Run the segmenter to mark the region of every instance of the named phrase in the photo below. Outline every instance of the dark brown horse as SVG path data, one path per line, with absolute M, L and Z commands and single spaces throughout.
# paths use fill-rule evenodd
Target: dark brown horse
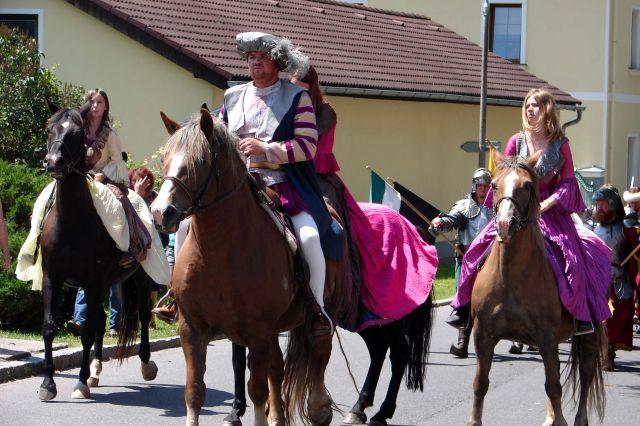
M 558 344 L 571 336 L 574 329 L 572 317 L 561 303 L 555 277 L 545 252 L 543 238 L 538 224 L 539 208 L 537 200 L 537 178 L 533 168 L 539 157 L 540 153 L 525 160 L 515 157 L 505 159 L 501 154 L 496 159 L 498 166 L 493 182 L 496 217 L 512 224 L 508 229 L 500 229 L 484 265 L 478 273 L 472 295 L 471 310 L 474 323 L 474 338 L 477 357 L 477 368 L 474 384 L 474 399 L 472 413 L 467 425 L 480 425 L 484 398 L 489 386 L 489 375 L 495 345 L 502 339 L 514 340 L 537 346 L 542 357 L 546 376 L 545 389 L 548 397 L 547 414 L 544 425 L 567 425 L 561 406 L 562 390 Z M 579 397 L 575 425 L 588 425 L 588 407 L 594 404 L 601 421 L 604 414 L 604 397 L 600 355 L 602 347 L 603 330 L 599 325 L 593 334 L 572 337 L 571 360 L 567 380 L 571 387 L 574 402 L 579 390 Z
M 121 268 L 118 263 L 121 253 L 108 233 L 96 211 L 88 185 L 88 175 L 83 172 L 86 155 L 82 117 L 78 111 L 73 109 L 65 109 L 54 113 L 47 124 L 48 138 L 45 165 L 47 171 L 56 181 L 51 201 L 51 209 L 44 219 L 40 242 L 40 253 L 42 257 L 44 314 L 42 330 L 45 348 L 45 377 L 38 396 L 42 400 L 52 400 L 58 393 L 53 379 L 54 369 L 52 354 L 52 343 L 56 333 L 53 308 L 64 283 L 68 282 L 80 285 L 84 288 L 87 305 L 87 316 L 81 335 L 83 354 L 79 380 L 74 389 L 72 398 L 89 398 L 88 378 L 92 376 L 89 385 L 97 386 L 101 367 L 102 345 L 106 317 L 102 304 L 106 293 L 112 285 L 123 281 L 123 306 L 120 325 L 119 354 L 124 355 L 132 345 L 137 333 L 138 312 L 142 326 L 140 356 L 142 363 L 143 377 L 147 380 L 154 379 L 157 369 L 153 361 L 149 362 L 148 322 L 150 318 L 149 285 L 142 270 L 136 272 L 137 267 Z M 95 358 L 89 370 L 90 350 L 95 341 Z
M 202 109 L 199 116 L 183 126 L 161 114 L 171 136 L 165 148 L 163 182 L 158 196 L 152 205 L 154 220 L 166 230 L 173 231 L 181 219 L 189 214 L 193 215 L 190 231 L 177 257 L 172 278 L 172 286 L 180 312 L 180 335 L 187 367 L 185 398 L 187 409 L 187 425 L 197 424 L 206 389 L 203 379 L 206 362 L 207 344 L 215 336 L 222 332 L 233 342 L 248 348 L 251 366 L 248 393 L 254 404 L 255 424 L 266 425 L 268 420 L 272 424 L 289 424 L 297 413 L 303 421 L 315 424 L 329 424 L 332 417 L 332 401 L 324 385 L 324 372 L 331 353 L 331 335 L 311 339 L 305 331 L 305 291 L 296 283 L 293 254 L 277 226 L 257 201 L 257 194 L 238 149 L 238 139 L 227 130 L 225 124 L 213 118 L 209 112 Z M 337 304 L 351 297 L 343 292 L 349 288 L 336 280 L 336 270 L 346 265 L 345 260 L 328 260 L 325 299 L 327 310 L 334 320 L 341 309 Z M 278 332 L 291 330 L 285 363 L 278 341 Z

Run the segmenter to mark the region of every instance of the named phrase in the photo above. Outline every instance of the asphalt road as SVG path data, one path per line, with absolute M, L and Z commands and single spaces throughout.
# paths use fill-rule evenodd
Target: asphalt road
M 59 394 L 54 401 L 45 403 L 38 400 L 37 393 L 42 378 L 34 377 L 0 385 L 0 425 L 18 425 L 177 425 L 184 424 L 186 412 L 183 399 L 185 368 L 181 348 L 151 353 L 160 370 L 155 382 L 144 382 L 140 376 L 138 358 L 133 358 L 120 367 L 111 362 L 105 363 L 99 388 L 92 389 L 92 399 L 84 401 L 70 400 L 70 394 L 77 379 L 78 369 L 60 372 L 55 376 Z M 467 360 L 456 359 L 448 354 L 448 349 L 457 332 L 443 323 L 449 308 L 439 308 L 434 330 L 425 391 L 412 393 L 403 388 L 399 395 L 396 413 L 389 425 L 464 425 L 470 413 L 472 397 L 471 385 L 475 371 L 475 359 L 473 351 Z M 518 356 L 508 355 L 509 342 L 501 342 L 497 348 L 491 375 L 491 386 L 485 402 L 484 425 L 541 425 L 545 416 L 544 372 L 540 357 L 534 352 Z M 617 361 L 620 370 L 606 375 L 607 410 L 602 424 L 592 415 L 591 424 L 624 426 L 640 424 L 640 352 L 620 352 Z M 210 343 L 205 380 L 208 388 L 200 421 L 205 425 L 219 425 L 229 409 L 232 396 L 231 345 L 227 340 Z M 347 412 L 356 400 L 357 394 L 349 375 L 345 359 L 335 339 L 334 349 L 327 375 L 327 386 L 339 408 Z M 368 356 L 362 340 L 356 335 L 341 331 L 341 338 L 351 371 L 361 385 L 368 366 Z M 370 417 L 382 401 L 390 375 L 386 364 L 376 398 L 376 406 L 367 412 Z M 571 425 L 574 411 L 569 404 L 565 404 L 565 416 Z M 253 413 L 250 407 L 244 418 L 244 424 L 253 425 Z M 561 347 L 562 360 L 566 361 L 569 346 L 564 343 Z M 342 414 L 335 413 L 332 425 L 341 425 Z M 635 338 L 636 349 L 640 346 L 640 335 Z

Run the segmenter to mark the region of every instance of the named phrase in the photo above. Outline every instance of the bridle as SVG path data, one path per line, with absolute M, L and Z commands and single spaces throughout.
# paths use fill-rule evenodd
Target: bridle
M 518 203 L 514 197 L 510 196 L 505 196 L 498 199 L 494 204 L 494 211 L 496 214 L 494 217 L 494 221 L 497 227 L 497 211 L 501 202 L 506 200 L 511 201 L 515 208 L 516 213 L 512 219 L 515 223 L 515 232 L 517 232 L 523 228 L 529 223 L 535 220 L 529 217 L 530 207 L 533 202 L 537 202 L 534 187 L 535 183 L 534 182 L 529 190 L 529 197 L 526 205 L 523 209 Z
M 245 171 L 231 190 L 216 198 L 207 204 L 203 204 L 202 201 L 210 186 L 215 174 L 216 192 L 219 191 L 220 183 L 222 174 L 219 170 L 217 152 L 213 143 L 212 146 L 212 158 L 207 177 L 201 189 L 198 191 L 196 196 L 194 196 L 188 186 L 180 179 L 174 176 L 163 176 L 160 185 L 166 181 L 173 183 L 174 185 L 187 195 L 190 205 L 183 213 L 185 217 L 195 213 L 209 209 L 222 203 L 239 191 L 249 174 Z
M 68 146 L 64 143 L 64 139 L 57 138 L 52 141 L 52 143 L 59 143 L 60 147 L 60 151 L 62 151 L 62 158 L 65 158 L 64 153 L 71 155 L 71 161 L 66 161 L 65 174 L 75 173 L 86 177 L 87 173 L 78 168 L 78 164 L 82 158 L 82 154 L 87 152 L 84 143 L 80 143 L 78 149 L 73 153 L 69 152 Z

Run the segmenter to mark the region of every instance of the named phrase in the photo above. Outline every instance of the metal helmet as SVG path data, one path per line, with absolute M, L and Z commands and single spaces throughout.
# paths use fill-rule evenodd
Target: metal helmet
M 592 194 L 592 199 L 594 202 L 602 200 L 607 200 L 611 209 L 616 212 L 616 220 L 622 219 L 625 215 L 623 204 L 620 196 L 616 188 L 608 185 L 604 185 Z
M 473 172 L 472 177 L 472 193 L 476 193 L 477 183 L 486 184 L 490 184 L 492 179 L 491 173 L 485 168 L 478 168 Z

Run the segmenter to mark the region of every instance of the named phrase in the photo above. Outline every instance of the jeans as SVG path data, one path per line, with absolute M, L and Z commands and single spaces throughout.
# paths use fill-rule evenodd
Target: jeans
M 109 330 L 116 329 L 118 328 L 120 317 L 121 303 L 119 294 L 120 292 L 120 284 L 115 284 L 110 288 L 109 301 L 110 310 L 109 319 Z M 86 320 L 86 315 L 87 307 L 83 288 L 78 288 L 75 304 L 74 313 L 74 321 L 79 325 L 83 326 Z

